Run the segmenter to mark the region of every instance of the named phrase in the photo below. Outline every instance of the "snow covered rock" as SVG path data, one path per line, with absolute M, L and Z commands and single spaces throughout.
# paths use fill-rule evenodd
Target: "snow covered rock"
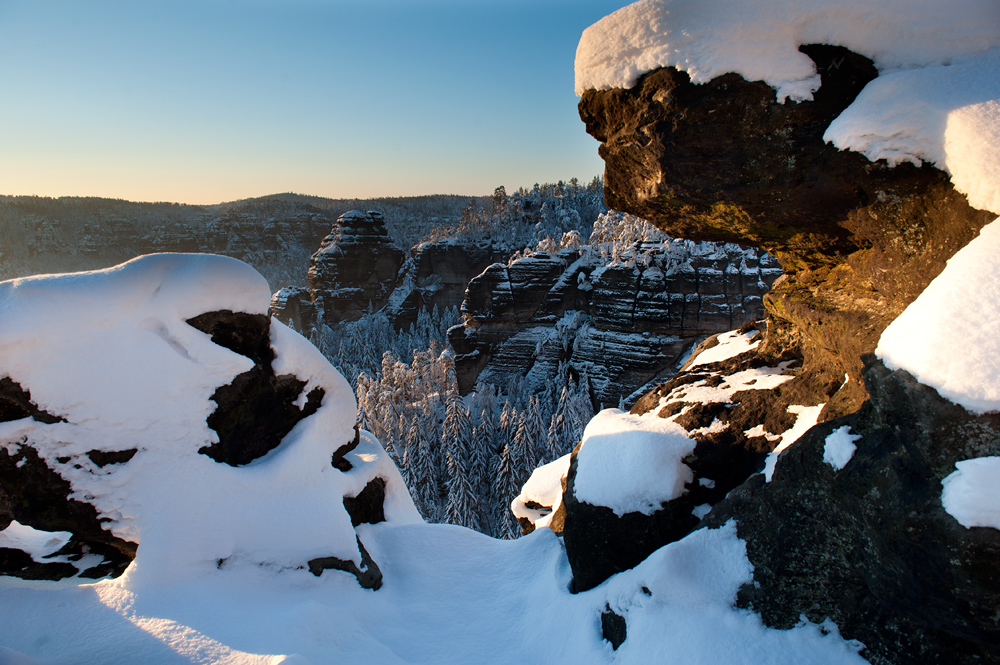
M 781 101 L 771 85 L 729 72 L 694 84 L 686 72 L 668 67 L 643 74 L 632 89 L 586 90 L 579 110 L 589 133 L 599 139 L 606 166 L 607 205 L 641 216 L 675 237 L 736 241 L 765 248 L 779 258 L 788 275 L 768 294 L 770 316 L 780 325 L 772 325 L 768 344 L 804 350 L 806 371 L 798 381 L 811 383 L 826 406 L 823 419 L 855 411 L 866 398 L 861 381 L 861 355 L 873 352 L 882 331 L 927 285 L 951 256 L 997 215 L 974 209 L 941 169 L 904 163 L 895 166 L 828 144 L 823 136 L 834 120 L 869 86 L 880 79 L 874 63 L 844 47 L 802 42 L 796 58 L 811 60 L 822 84 L 808 101 Z M 696 13 L 708 10 L 695 3 L 677 3 Z M 845 373 L 852 378 L 846 390 L 839 390 Z M 828 16 L 827 23 L 831 30 L 838 22 Z
M 322 313 L 322 319 L 330 324 L 358 319 L 370 306 L 377 310 L 386 303 L 395 283 L 396 277 L 405 257 L 403 250 L 389 238 L 382 213 L 375 211 L 366 213 L 356 210 L 345 213 L 338 218 L 331 231 L 311 258 L 307 278 L 314 302 Z
M 587 465 L 587 439 L 596 432 L 589 427 L 583 441 L 573 454 L 559 511 L 553 521 L 559 524 L 574 577 L 574 589 L 583 590 L 600 583 L 609 576 L 636 565 L 656 549 L 695 530 L 714 505 L 753 474 L 763 470 L 769 453 L 783 442 L 790 445 L 801 433 L 795 413 L 804 394 L 787 388 L 801 369 L 799 357 L 768 358 L 757 353 L 763 334 L 750 323 L 739 330 L 714 336 L 701 345 L 677 376 L 637 401 L 630 414 L 618 416 L 630 431 L 662 432 L 670 436 L 651 435 L 644 453 L 627 444 L 631 435 L 597 438 L 607 446 L 604 463 Z M 590 422 L 598 431 L 601 427 L 601 415 Z M 580 487 L 580 457 L 585 457 Z M 613 496 L 633 497 L 624 503 Z M 608 491 L 589 490 L 596 486 Z
M 247 565 L 283 570 L 348 570 L 364 585 L 377 588 L 381 576 L 354 529 L 362 522 L 419 520 L 398 473 L 376 440 L 355 430 L 356 405 L 348 384 L 305 339 L 266 316 L 270 293 L 265 280 L 249 266 L 219 255 L 148 255 L 105 271 L 26 278 L 0 283 L 0 501 L 0 526 L 66 535 L 55 552 L 0 547 L 0 573 L 28 578 L 99 577 L 126 573 L 127 585 L 157 584 Z

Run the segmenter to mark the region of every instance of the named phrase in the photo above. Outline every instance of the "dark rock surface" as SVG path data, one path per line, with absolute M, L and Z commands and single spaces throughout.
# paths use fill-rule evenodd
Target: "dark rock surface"
M 610 606 L 606 606 L 605 610 L 601 615 L 602 636 L 611 644 L 613 650 L 617 650 L 624 642 L 627 637 L 627 627 L 625 618 L 613 611 Z
M 695 251 L 679 261 L 665 245 L 645 247 L 646 265 L 605 265 L 589 247 L 530 255 L 508 265 L 496 262 L 469 283 L 463 308 L 465 323 L 449 331 L 460 391 L 469 392 L 479 377 L 502 387 L 523 376 L 538 384 L 555 375 L 560 364 L 567 362 L 578 372 L 589 375 L 595 404 L 612 407 L 661 374 L 671 374 L 684 353 L 701 337 L 736 327 L 763 316 L 762 297 L 781 271 L 765 253 L 730 245 L 713 247 L 701 254 Z
M 69 562 L 50 563 L 34 562 L 29 554 L 15 550 L 0 551 L 0 574 L 32 579 L 54 580 L 77 575 L 94 579 L 110 575 L 120 575 L 135 556 L 136 544 L 116 537 L 105 528 L 94 506 L 83 501 L 69 498 L 73 488 L 55 469 L 50 468 L 26 440 L 0 447 L 0 523 L 6 529 L 11 519 L 41 531 L 67 531 L 73 534 L 71 540 L 55 555 L 65 555 L 72 561 L 81 559 L 85 553 L 101 555 L 105 559 L 100 564 L 81 570 Z M 70 458 L 59 458 L 62 464 L 72 465 L 78 462 Z
M 754 568 L 754 582 L 741 588 L 738 603 L 759 613 L 768 625 L 785 628 L 794 626 L 802 613 L 816 623 L 832 617 L 844 637 L 861 640 L 868 648 L 861 654 L 873 664 L 912 663 L 1000 662 L 1000 625 L 996 619 L 1000 600 L 1000 530 L 962 527 L 941 505 L 942 480 L 956 470 L 955 463 L 968 458 L 1000 455 L 1000 414 L 975 415 L 948 401 L 904 371 L 891 372 L 870 356 L 865 376 L 871 398 L 858 413 L 816 426 L 781 455 L 771 483 L 756 475 L 732 493 L 705 518 L 705 526 L 716 527 L 733 517 Z M 851 460 L 839 472 L 823 461 L 824 442 L 831 431 L 846 426 L 862 437 Z
M 356 497 L 344 497 L 344 505 L 351 518 L 352 525 L 356 527 L 363 523 L 374 524 L 385 521 L 384 505 L 387 483 L 382 477 L 374 477 Z
M 33 403 L 29 391 L 23 389 L 20 384 L 8 377 L 2 377 L 0 381 L 0 422 L 12 421 L 30 417 L 37 421 L 50 424 L 65 421 L 60 417 L 46 412 Z
M 838 47 L 812 45 L 801 49 L 816 62 L 823 83 L 812 102 L 777 103 L 774 90 L 762 82 L 749 82 L 732 73 L 698 86 L 691 83 L 687 75 L 669 67 L 648 73 L 630 90 L 587 91 L 580 101 L 580 113 L 589 133 L 602 142 L 600 152 L 606 163 L 605 191 L 608 207 L 639 215 L 675 237 L 732 241 L 765 248 L 778 258 L 788 277 L 778 282 L 766 299 L 773 325 L 767 341 L 777 356 L 783 348 L 801 347 L 806 369 L 799 381 L 820 383 L 850 374 L 854 387 L 826 404 L 825 419 L 854 412 L 866 398 L 861 385 L 861 355 L 872 352 L 881 332 L 943 268 L 946 260 L 996 215 L 974 210 L 940 170 L 906 164 L 892 168 L 856 153 L 840 151 L 821 140 L 825 129 L 876 73 L 869 60 Z
M 274 356 L 269 340 L 270 322 L 268 316 L 219 311 L 206 313 L 187 321 L 190 325 L 211 335 L 213 342 L 251 359 L 255 363 L 252 369 L 235 377 L 231 384 L 219 387 L 211 398 L 218 406 L 208 418 L 208 426 L 219 434 L 219 442 L 203 447 L 198 451 L 218 461 L 237 466 L 251 462 L 278 446 L 287 433 L 301 420 L 316 412 L 323 401 L 324 391 L 318 387 L 309 392 L 305 405 L 301 408 L 295 404 L 307 384 L 292 375 L 275 375 L 271 366 Z
M 385 306 L 405 257 L 403 250 L 390 239 L 381 212 L 369 212 L 351 211 L 340 216 L 311 259 L 307 279 L 318 314 L 329 324 L 359 319 L 370 307 L 375 310 Z
M 355 577 L 362 588 L 377 590 L 382 586 L 383 574 L 358 537 L 357 544 L 362 560 L 361 568 L 354 562 L 333 557 L 322 557 L 313 559 L 308 562 L 308 568 L 311 573 L 318 577 L 326 570 L 337 570 L 349 573 Z

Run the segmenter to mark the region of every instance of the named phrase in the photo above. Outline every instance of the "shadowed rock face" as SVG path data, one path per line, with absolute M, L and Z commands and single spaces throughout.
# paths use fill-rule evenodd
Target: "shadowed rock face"
M 613 406 L 662 374 L 674 372 L 678 361 L 697 339 L 742 325 L 763 315 L 762 297 L 781 272 L 770 255 L 729 245 L 675 263 L 665 248 L 654 245 L 647 257 L 651 265 L 645 268 L 628 265 L 608 266 L 578 250 L 564 249 L 556 253 L 539 252 L 508 264 L 494 263 L 469 283 L 463 308 L 465 322 L 449 331 L 449 339 L 456 352 L 456 371 L 460 392 L 470 392 L 479 378 L 501 386 L 525 376 L 537 384 L 556 374 L 560 363 L 568 362 L 577 371 L 588 371 L 595 403 Z
M 946 400 L 902 370 L 891 372 L 870 356 L 865 376 L 871 398 L 858 413 L 816 426 L 782 454 L 770 484 L 757 474 L 721 501 L 705 519 L 703 526 L 717 527 L 734 517 L 754 568 L 754 583 L 741 588 L 738 604 L 758 612 L 769 626 L 791 628 L 803 613 L 814 623 L 832 617 L 844 636 L 861 640 L 868 648 L 861 654 L 872 663 L 915 663 L 1000 662 L 1000 629 L 996 614 L 1000 601 L 1000 531 L 990 528 L 966 528 L 944 510 L 941 499 L 942 480 L 954 471 L 957 460 L 1000 454 L 1000 414 L 975 415 Z M 839 472 L 823 461 L 826 436 L 844 425 L 860 438 L 853 458 Z
M 703 499 L 713 507 L 697 527 L 717 527 L 734 518 L 754 569 L 754 582 L 741 589 L 738 604 L 759 613 L 767 625 L 789 629 L 804 615 L 815 622 L 832 617 L 844 636 L 866 644 L 862 656 L 874 663 L 999 663 L 1000 530 L 963 527 L 941 507 L 942 480 L 964 459 L 1000 454 L 997 414 L 974 415 L 944 399 L 903 371 L 890 372 L 870 355 L 885 327 L 941 272 L 947 260 L 996 215 L 972 209 L 942 172 L 929 166 L 888 166 L 824 144 L 823 131 L 875 73 L 869 61 L 836 46 L 805 46 L 800 49 L 815 60 L 824 84 L 812 102 L 778 104 L 770 87 L 729 74 L 699 86 L 672 68 L 650 72 L 632 90 L 588 91 L 579 107 L 589 132 L 603 142 L 608 206 L 641 215 L 672 235 L 694 239 L 733 240 L 765 248 L 777 256 L 786 272 L 764 299 L 768 314 L 765 341 L 754 351 L 708 369 L 704 377 L 689 369 L 636 404 L 633 413 L 657 412 L 685 426 L 699 442 L 689 462 L 696 479 L 718 472 L 718 459 L 740 458 L 722 493 Z M 794 378 L 771 390 L 735 395 L 726 409 L 682 405 L 685 382 L 723 382 L 741 367 L 797 358 L 786 373 Z M 773 435 L 791 427 L 787 406 L 824 404 L 819 423 L 780 455 L 771 483 L 756 473 L 777 438 L 750 436 L 752 424 Z M 826 437 L 841 426 L 860 436 L 854 457 L 838 472 L 822 460 Z M 576 523 L 567 510 L 565 527 L 584 531 L 564 538 L 568 545 L 616 527 L 596 518 Z M 652 531 L 636 526 L 637 549 L 674 539 L 683 520 Z M 719 420 L 723 433 L 700 438 L 695 431 Z
M 812 102 L 778 104 L 773 89 L 762 82 L 749 82 L 734 74 L 721 76 L 703 85 L 693 85 L 687 75 L 669 67 L 646 74 L 631 90 L 586 91 L 578 108 L 590 134 L 602 142 L 600 153 L 606 164 L 605 189 L 607 206 L 643 217 L 673 236 L 694 239 L 732 241 L 765 248 L 778 258 L 787 274 L 765 300 L 772 322 L 767 341 L 777 356 L 783 348 L 800 346 L 806 359 L 803 380 L 822 385 L 848 374 L 857 388 L 818 400 L 827 402 L 824 419 L 856 411 L 865 397 L 861 381 L 861 355 L 872 352 L 883 329 L 925 288 L 953 253 L 966 244 L 995 216 L 971 208 L 940 170 L 906 164 L 892 168 L 822 142 L 827 126 L 876 74 L 870 61 L 840 47 L 811 45 L 801 49 L 815 61 L 823 83 Z
M 389 238 L 382 213 L 373 211 L 367 213 L 351 211 L 340 216 L 331 231 L 311 259 L 307 278 L 314 302 L 319 306 L 325 321 L 331 324 L 359 319 L 371 305 L 376 310 L 385 304 L 394 285 L 397 274 L 404 261 L 404 252 Z

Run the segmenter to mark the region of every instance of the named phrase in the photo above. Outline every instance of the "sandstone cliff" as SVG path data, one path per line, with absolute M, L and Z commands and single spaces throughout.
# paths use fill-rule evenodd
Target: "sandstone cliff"
M 732 245 L 700 244 L 665 240 L 631 248 L 624 257 L 601 256 L 599 247 L 585 246 L 530 254 L 507 265 L 496 263 L 470 282 L 462 308 L 466 321 L 450 331 L 460 390 L 471 391 L 478 379 L 503 387 L 526 377 L 530 390 L 542 390 L 563 362 L 590 379 L 593 401 L 611 407 L 623 400 L 634 401 L 633 393 L 658 376 L 671 374 L 695 341 L 763 316 L 761 298 L 781 271 L 768 254 Z

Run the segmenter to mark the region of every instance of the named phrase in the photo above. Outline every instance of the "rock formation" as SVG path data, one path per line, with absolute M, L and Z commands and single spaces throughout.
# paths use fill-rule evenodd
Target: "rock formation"
M 371 309 L 380 309 L 387 301 L 404 260 L 404 252 L 389 238 L 382 213 L 374 211 L 367 212 L 350 211 L 339 217 L 330 233 L 310 260 L 308 282 L 319 315 L 328 324 L 355 320 Z
M 488 241 L 457 242 L 450 239 L 423 243 L 413 248 L 412 255 L 403 266 L 388 313 L 398 327 L 404 329 L 414 322 L 420 309 L 432 310 L 435 306 L 441 310 L 461 307 L 469 281 L 481 273 L 494 262 L 507 260 L 513 252 Z
M 580 113 L 589 133 L 602 142 L 600 152 L 606 163 L 605 189 L 608 206 L 642 216 L 675 237 L 738 242 L 767 249 L 778 258 L 788 277 L 779 281 L 766 299 L 772 323 L 767 342 L 772 351 L 800 346 L 806 362 L 797 383 L 808 383 L 819 401 L 826 402 L 824 420 L 856 411 L 865 398 L 860 357 L 873 351 L 881 331 L 911 302 L 942 269 L 947 258 L 973 238 L 994 215 L 971 208 L 939 169 L 904 164 L 894 168 L 824 143 L 823 131 L 877 73 L 869 60 L 840 47 L 808 44 L 800 49 L 814 60 L 823 82 L 813 101 L 778 103 L 774 90 L 763 82 L 749 82 L 732 73 L 702 85 L 693 85 L 687 75 L 671 68 L 650 72 L 631 90 L 588 91 L 580 101 Z M 829 392 L 840 386 L 845 372 L 853 380 L 841 391 Z
M 450 331 L 460 390 L 469 392 L 479 377 L 502 387 L 525 376 L 534 388 L 541 388 L 563 362 L 590 378 L 594 403 L 612 407 L 658 376 L 675 371 L 679 359 L 700 338 L 753 321 L 763 315 L 761 299 L 781 271 L 768 254 L 732 245 L 703 245 L 669 241 L 647 245 L 626 261 L 605 260 L 590 246 L 522 257 L 509 265 L 496 263 L 470 282 L 463 307 L 465 324 Z
M 280 569 L 337 570 L 352 573 L 363 587 L 377 589 L 382 582 L 380 570 L 352 528 L 362 522 L 419 520 L 400 477 L 378 442 L 355 427 L 357 408 L 348 384 L 308 342 L 266 316 L 269 292 L 266 281 L 248 266 L 223 256 L 157 255 L 139 258 L 108 271 L 0 282 L 0 306 L 12 315 L 0 324 L 0 537 L 0 574 L 30 579 L 98 578 L 121 575 L 136 558 L 131 577 L 151 581 L 253 561 Z M 285 533 L 265 542 L 250 524 L 264 524 Z M 165 557 L 143 549 L 144 542 L 175 543 Z M 295 508 L 295 518 L 280 514 L 284 503 Z M 59 370 L 49 373 L 42 358 Z
M 579 107 L 589 132 L 602 142 L 608 205 L 643 216 L 670 234 L 688 238 L 741 241 L 777 255 L 786 273 L 764 299 L 768 322 L 759 346 L 714 363 L 691 367 L 638 402 L 632 413 L 654 412 L 685 426 L 698 444 L 688 463 L 695 475 L 685 497 L 663 507 L 659 518 L 679 516 L 649 530 L 631 525 L 630 553 L 616 555 L 617 564 L 607 565 L 587 545 L 622 533 L 623 522 L 576 508 L 571 497 L 564 497 L 564 536 L 571 564 L 589 586 L 684 532 L 687 525 L 717 526 L 734 517 L 754 569 L 754 582 L 742 589 L 738 603 L 759 613 L 768 625 L 789 628 L 805 616 L 814 622 L 832 617 L 843 635 L 865 643 L 864 657 L 875 663 L 1000 662 L 996 555 L 1000 550 L 1000 531 L 964 528 L 941 507 L 942 481 L 962 459 L 998 454 L 996 414 L 976 416 L 945 400 L 903 371 L 890 372 L 871 356 L 882 330 L 942 271 L 946 260 L 996 215 L 971 208 L 944 173 L 930 166 L 889 166 L 823 143 L 823 131 L 876 73 L 870 61 L 837 46 L 806 45 L 800 50 L 814 60 L 823 82 L 813 101 L 778 103 L 771 87 L 728 74 L 698 86 L 672 67 L 650 72 L 631 90 L 587 91 Z M 823 461 L 825 439 L 837 430 L 858 434 L 857 452 L 839 472 Z M 809 408 L 819 423 L 779 457 L 767 455 L 786 433 L 807 425 Z M 764 391 L 738 382 L 747 370 L 766 371 L 783 379 Z M 694 390 L 728 390 L 725 400 L 689 399 Z M 705 502 L 700 515 L 676 509 Z M 572 495 L 573 466 L 565 482 Z

